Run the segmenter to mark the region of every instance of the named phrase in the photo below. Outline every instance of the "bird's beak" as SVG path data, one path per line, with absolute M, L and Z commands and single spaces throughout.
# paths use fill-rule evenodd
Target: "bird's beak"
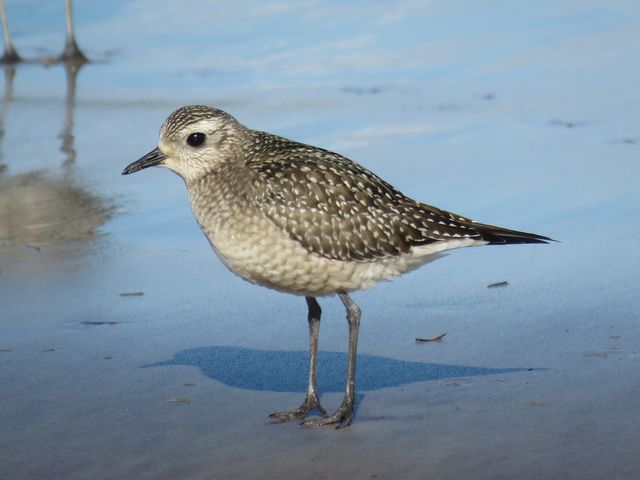
M 152 166 L 156 166 L 161 164 L 167 157 L 158 148 L 154 149 L 142 157 L 138 160 L 130 164 L 123 170 L 122 174 L 127 175 Z

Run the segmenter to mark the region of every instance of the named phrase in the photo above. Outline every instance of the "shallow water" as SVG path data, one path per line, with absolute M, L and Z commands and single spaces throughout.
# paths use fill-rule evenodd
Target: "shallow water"
M 640 167 L 640 10 L 634 2 L 455 2 L 396 1 L 393 6 L 360 2 L 225 2 L 76 1 L 78 43 L 94 61 L 77 71 L 35 62 L 5 68 L 0 133 L 0 478 L 135 479 L 190 478 L 441 478 L 445 479 L 636 478 L 639 469 L 640 327 L 639 181 Z M 362 308 L 358 406 L 355 425 L 342 431 L 267 424 L 268 413 L 297 405 L 303 399 L 307 337 L 306 308 L 303 300 L 246 284 L 228 272 L 213 255 L 191 215 L 182 182 L 168 171 L 153 170 L 122 178 L 121 169 L 155 146 L 159 125 L 173 109 L 189 102 L 223 107 L 248 126 L 336 150 L 365 165 L 412 197 L 487 222 L 549 235 L 561 244 L 463 249 L 393 282 L 353 296 Z M 63 2 L 7 1 L 15 47 L 28 59 L 56 55 L 63 44 Z M 338 406 L 345 362 L 346 324 L 339 300 L 324 298 L 319 379 L 326 408 Z M 446 334 L 442 341 L 416 344 L 415 338 Z M 506 288 L 486 288 L 504 280 Z

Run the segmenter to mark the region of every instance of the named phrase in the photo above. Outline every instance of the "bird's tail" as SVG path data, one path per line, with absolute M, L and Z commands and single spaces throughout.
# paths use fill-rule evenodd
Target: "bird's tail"
M 491 225 L 473 222 L 469 225 L 482 234 L 482 239 L 489 242 L 488 245 L 519 244 L 544 244 L 557 241 L 548 237 L 536 234 L 508 229 Z

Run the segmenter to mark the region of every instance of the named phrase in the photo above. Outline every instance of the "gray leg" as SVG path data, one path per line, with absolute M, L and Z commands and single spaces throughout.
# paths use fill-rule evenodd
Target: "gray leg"
M 315 409 L 319 411 L 322 415 L 326 415 L 326 411 L 321 405 L 317 396 L 316 386 L 317 382 L 317 356 L 319 327 L 321 314 L 321 309 L 318 303 L 314 297 L 305 297 L 308 305 L 308 315 L 310 346 L 310 360 L 308 384 L 307 396 L 300 407 L 290 410 L 272 413 L 270 417 L 274 419 L 274 423 L 279 423 L 292 420 L 300 420 L 305 418 L 311 410 Z
M 75 38 L 73 22 L 73 9 L 72 0 L 65 0 L 66 20 L 67 30 L 65 46 L 63 52 L 58 58 L 59 61 L 69 61 L 82 64 L 88 62 L 87 58 L 79 48 Z
M 361 313 L 360 308 L 354 303 L 346 292 L 340 292 L 339 295 L 347 311 L 347 319 L 349 326 L 348 368 L 346 385 L 344 398 L 341 404 L 334 414 L 325 418 L 308 420 L 304 422 L 305 425 L 318 426 L 332 424 L 336 424 L 336 428 L 340 428 L 348 426 L 352 421 L 354 402 L 355 404 L 355 382 L 356 356 L 358 335 Z
M 0 59 L 0 63 L 4 63 L 9 64 L 16 63 L 22 61 L 21 57 L 17 53 L 12 43 L 11 38 L 9 33 L 8 22 L 5 6 L 4 0 L 0 0 L 0 20 L 2 27 L 4 39 L 4 52 Z

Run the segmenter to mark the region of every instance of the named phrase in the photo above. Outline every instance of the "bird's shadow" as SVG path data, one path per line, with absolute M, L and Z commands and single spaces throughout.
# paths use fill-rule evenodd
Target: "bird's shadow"
M 143 366 L 143 368 L 176 365 L 187 365 L 197 367 L 206 376 L 232 387 L 250 390 L 278 392 L 305 392 L 307 387 L 308 363 L 308 351 L 274 351 L 256 350 L 231 346 L 208 346 L 183 350 L 177 353 L 173 359 Z M 359 391 L 365 391 L 397 386 L 417 382 L 454 378 L 504 374 L 537 370 L 530 368 L 490 368 L 403 361 L 385 357 L 363 354 L 359 354 L 357 358 L 356 384 Z M 318 390 L 323 393 L 342 392 L 344 388 L 347 359 L 346 353 L 321 351 L 318 355 Z

